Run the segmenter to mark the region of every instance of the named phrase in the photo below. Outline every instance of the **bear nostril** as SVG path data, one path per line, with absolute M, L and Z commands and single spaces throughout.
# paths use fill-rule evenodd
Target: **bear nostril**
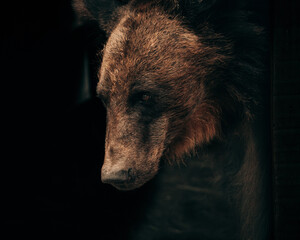
M 122 170 L 115 172 L 102 172 L 101 177 L 103 183 L 114 184 L 123 184 L 130 183 L 134 182 L 135 178 L 133 174 L 133 171 L 131 167 L 130 169 L 126 170 Z
M 112 157 L 114 153 L 115 152 L 113 147 L 110 147 L 109 150 L 110 156 Z
M 135 176 L 132 168 L 129 168 L 128 171 L 128 182 L 134 182 L 135 180 Z

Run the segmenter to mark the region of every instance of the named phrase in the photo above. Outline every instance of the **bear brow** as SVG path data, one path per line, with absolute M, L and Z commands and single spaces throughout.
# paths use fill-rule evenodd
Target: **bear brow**
M 130 93 L 133 93 L 141 91 L 148 92 L 158 93 L 166 88 L 165 87 L 165 86 L 158 84 L 152 84 L 148 82 L 144 82 L 140 83 L 139 82 L 135 82 L 131 84 L 129 90 Z

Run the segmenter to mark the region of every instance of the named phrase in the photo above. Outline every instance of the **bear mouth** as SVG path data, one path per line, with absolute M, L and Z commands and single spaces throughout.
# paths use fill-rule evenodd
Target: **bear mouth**
M 117 189 L 123 191 L 128 191 L 137 189 L 141 187 L 150 181 L 154 176 L 149 176 L 146 178 L 141 178 L 137 177 L 134 181 L 129 181 L 121 182 L 119 181 L 108 183 Z
M 157 172 L 152 168 L 148 171 L 143 171 L 130 168 L 126 171 L 122 170 L 115 173 L 107 174 L 106 170 L 103 171 L 103 167 L 101 177 L 102 183 L 107 184 L 108 184 L 114 187 L 118 190 L 124 191 L 128 191 L 136 189 L 141 187 L 152 179 L 153 179 Z
M 127 183 L 111 183 L 112 186 L 119 190 L 124 191 L 128 191 L 136 189 L 142 186 L 143 184 Z

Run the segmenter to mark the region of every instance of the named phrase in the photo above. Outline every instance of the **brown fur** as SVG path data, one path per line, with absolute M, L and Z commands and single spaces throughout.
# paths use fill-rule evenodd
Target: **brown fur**
M 168 161 L 172 163 L 172 160 L 177 159 L 181 161 L 183 156 L 192 152 L 193 153 L 195 149 L 195 146 L 200 146 L 204 143 L 208 143 L 215 138 L 219 138 L 221 134 L 221 127 L 220 125 L 218 108 L 217 107 L 207 103 L 204 103 L 200 105 L 183 126 L 183 132 L 177 136 L 175 140 L 169 147 L 167 154 L 167 159 L 172 159 Z
M 138 188 L 151 179 L 157 174 L 162 159 L 167 159 L 171 162 L 181 162 L 186 155 L 196 156 L 201 148 L 203 158 L 212 158 L 211 164 L 216 166 L 214 170 L 221 175 L 211 184 L 221 181 L 231 205 L 237 208 L 239 213 L 237 224 L 241 230 L 239 239 L 264 239 L 267 234 L 266 198 L 260 199 L 264 192 L 265 171 L 257 147 L 260 138 L 253 134 L 259 98 L 257 96 L 263 80 L 263 61 L 260 55 L 264 46 L 260 44 L 262 31 L 253 25 L 246 23 L 244 14 L 229 10 L 228 14 L 222 12 L 234 6 L 222 5 L 222 1 L 163 1 L 159 0 L 137 1 L 133 0 L 126 4 L 119 4 L 111 14 L 106 8 L 96 13 L 93 18 L 99 18 L 99 24 L 108 33 L 108 40 L 104 49 L 97 90 L 107 109 L 106 155 L 102 169 L 102 176 L 108 176 L 117 171 L 130 169 L 135 175 L 135 181 L 121 184 L 113 182 L 111 184 L 122 191 Z M 219 12 L 215 9 L 211 17 L 205 11 L 216 2 L 223 6 Z M 80 11 L 86 14 L 86 10 L 79 4 Z M 110 15 L 110 20 L 102 16 Z M 208 152 L 215 147 L 216 151 Z M 236 2 L 223 0 L 229 3 Z M 249 43 L 248 47 L 243 42 Z
M 220 49 L 215 46 L 211 47 L 203 44 L 197 35 L 183 27 L 182 25 L 176 18 L 170 19 L 158 8 L 150 9 L 145 7 L 138 11 L 126 13 L 112 33 L 104 50 L 104 55 L 100 75 L 100 79 L 109 78 L 111 83 L 106 83 L 104 80 L 100 81 L 98 88 L 99 92 L 109 89 L 111 96 L 119 96 L 119 100 L 115 99 L 121 106 L 121 102 L 126 102 L 126 98 L 129 94 L 130 84 L 142 78 L 151 79 L 151 83 L 146 84 L 169 84 L 169 88 L 180 94 L 170 103 L 183 111 L 171 113 L 180 115 L 188 113 L 188 116 L 183 118 L 179 116 L 168 116 L 177 121 L 171 123 L 170 132 L 174 131 L 173 136 L 169 136 L 172 142 L 168 148 L 167 152 L 171 159 L 179 159 L 198 145 L 207 142 L 221 134 L 219 118 L 219 108 L 218 103 L 206 100 L 202 88 L 207 75 L 212 71 L 215 64 L 221 65 L 225 63 L 226 56 L 219 54 Z M 196 96 L 191 95 L 191 89 L 195 90 L 199 89 Z M 198 83 L 198 79 L 203 79 L 202 83 Z M 177 129 L 183 129 L 177 134 Z M 135 46 L 143 46 L 143 48 L 138 48 Z

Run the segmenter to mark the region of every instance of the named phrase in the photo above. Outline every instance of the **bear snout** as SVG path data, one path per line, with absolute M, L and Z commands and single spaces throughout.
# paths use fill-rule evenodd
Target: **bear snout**
M 117 170 L 111 169 L 113 170 L 102 169 L 101 178 L 102 182 L 105 183 L 110 184 L 114 186 L 119 186 L 121 187 L 122 185 L 127 186 L 125 185 L 134 183 L 135 179 L 135 176 L 132 168 L 128 168 L 130 169 L 125 169 Z

